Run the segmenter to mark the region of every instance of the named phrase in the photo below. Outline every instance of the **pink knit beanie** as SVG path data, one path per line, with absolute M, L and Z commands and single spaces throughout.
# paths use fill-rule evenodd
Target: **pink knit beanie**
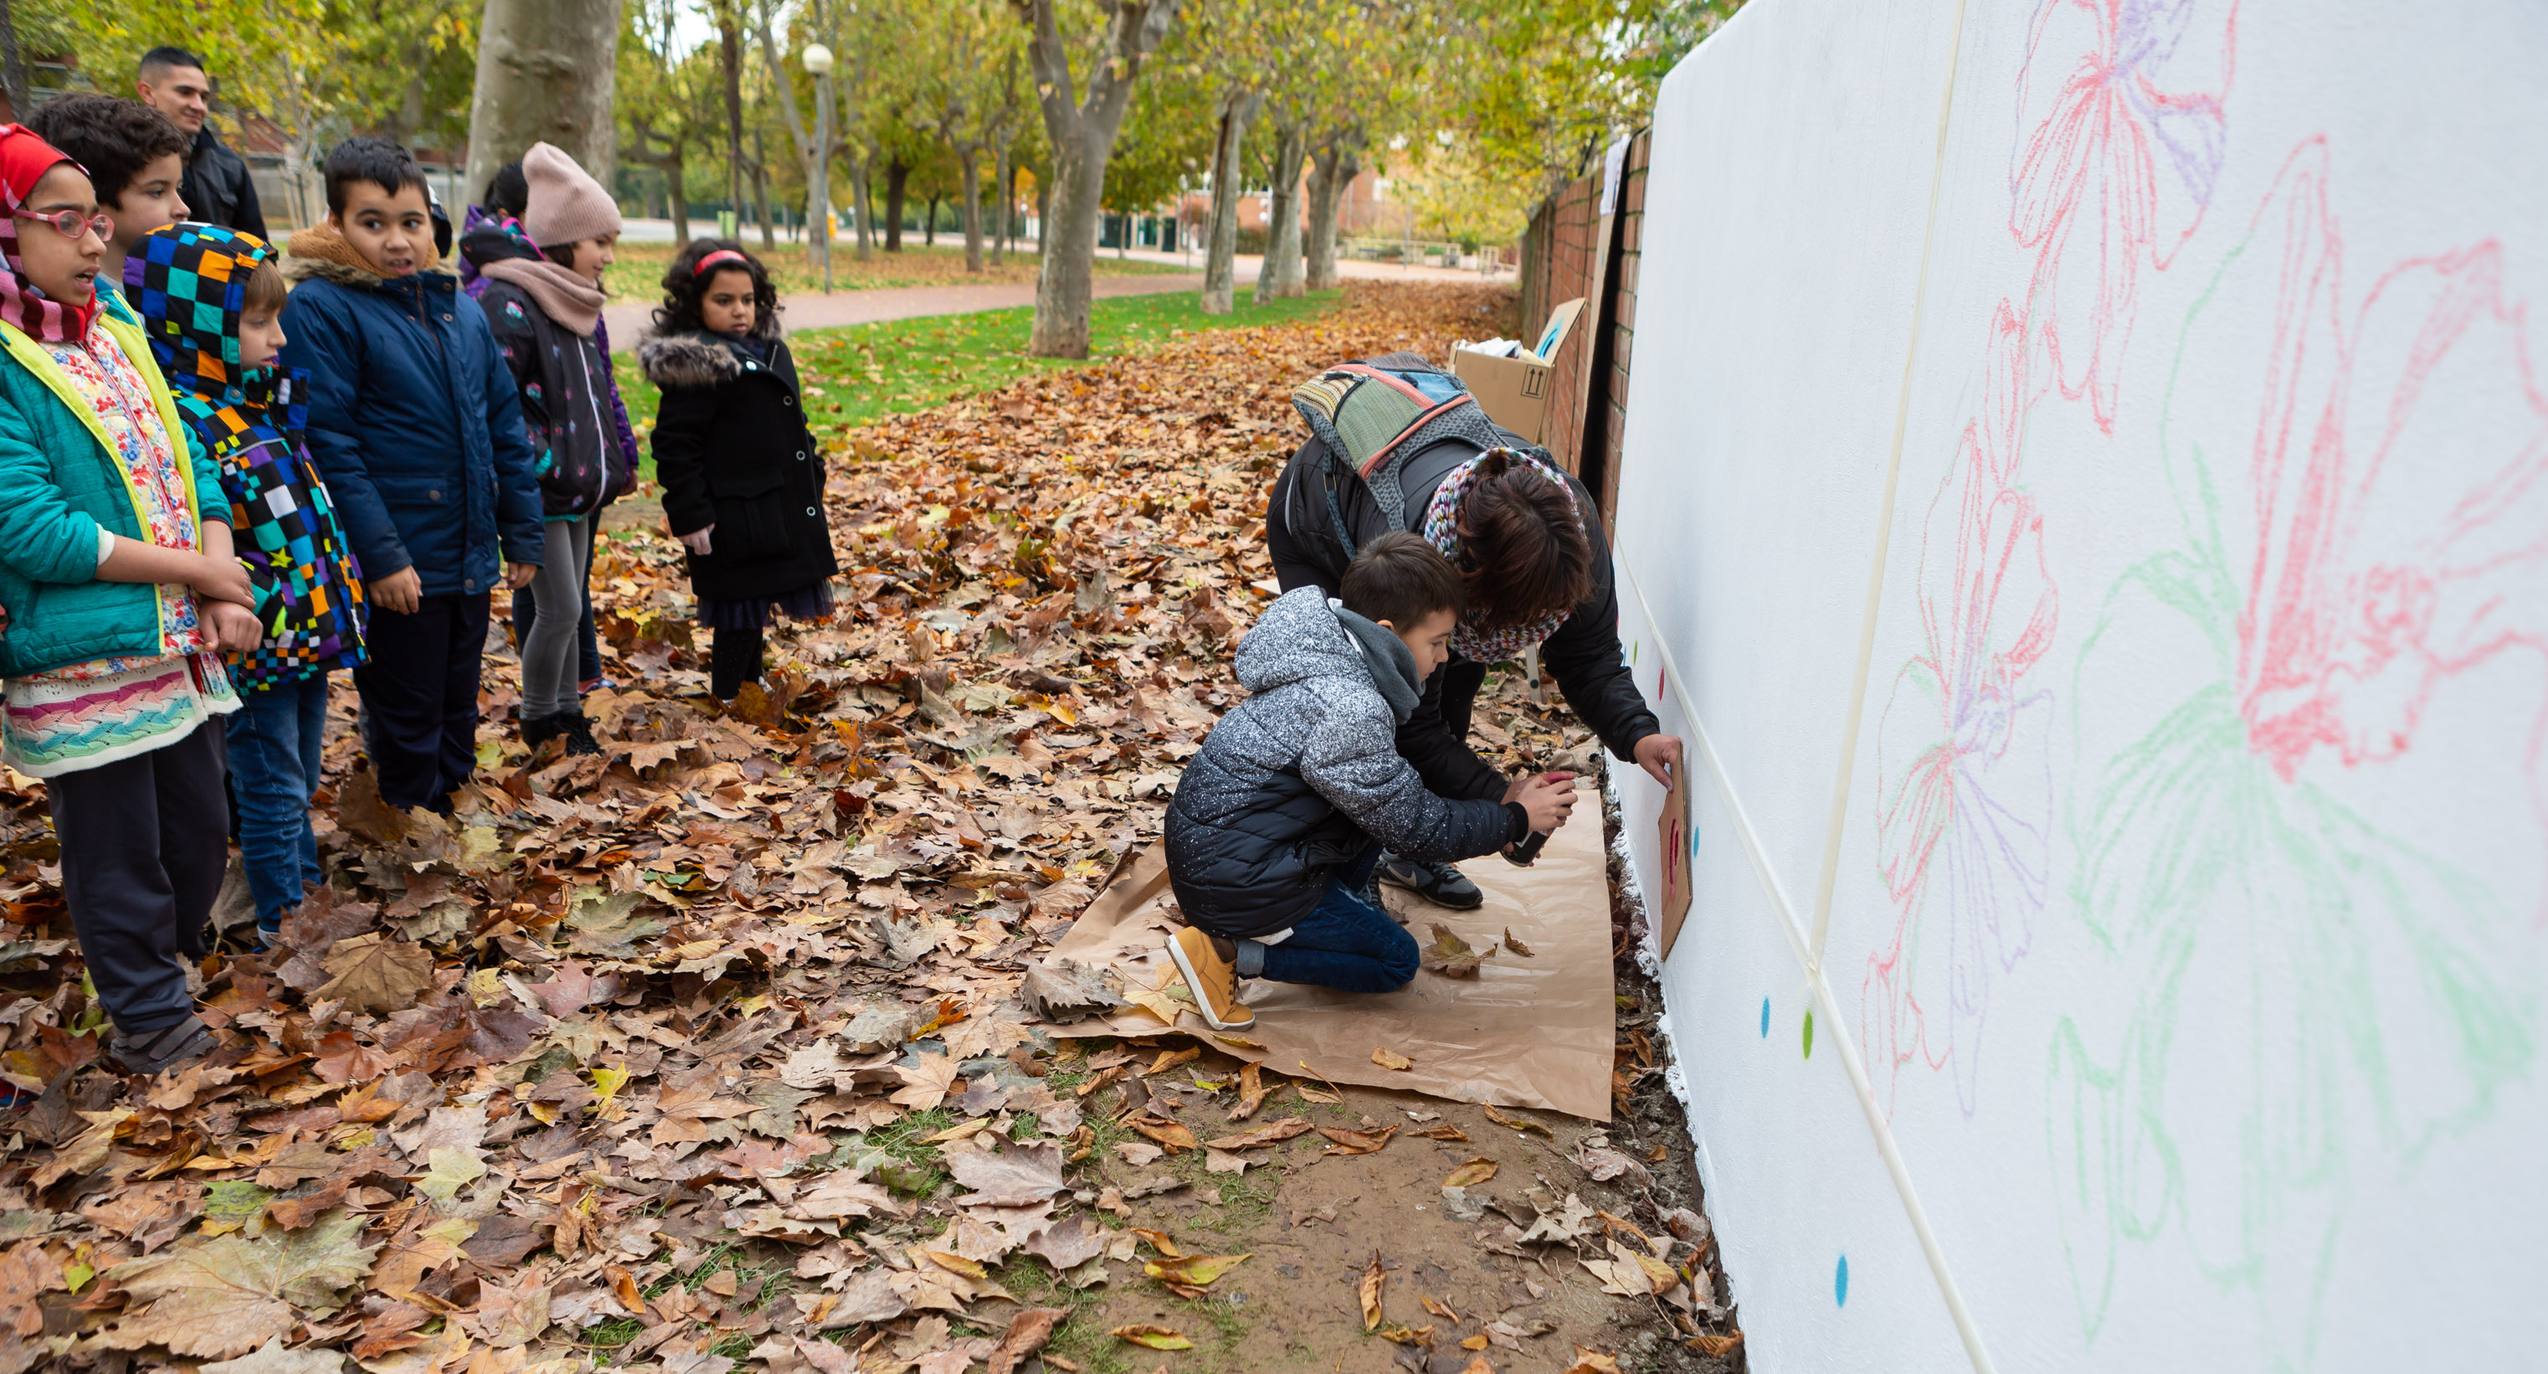
M 567 244 L 622 231 L 621 215 L 611 195 L 568 154 L 553 145 L 543 142 L 534 144 L 521 161 L 529 192 L 522 225 L 535 245 L 547 246 Z

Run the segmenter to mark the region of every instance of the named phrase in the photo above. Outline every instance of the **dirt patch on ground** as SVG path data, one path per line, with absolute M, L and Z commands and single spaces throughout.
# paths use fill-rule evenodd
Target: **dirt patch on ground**
M 1607 1369 L 1725 1374 L 1745 1367 L 1681 1108 L 1666 1086 L 1658 990 L 1633 961 L 1635 912 L 1612 859 L 1619 1040 L 1612 1123 L 1607 1127 L 1554 1114 L 1486 1109 L 1403 1093 L 1285 1081 L 1244 1121 L 1228 1120 L 1238 1095 L 1237 1062 L 1210 1053 L 1161 1073 L 1138 1074 L 1175 1046 L 1096 1043 L 1056 1071 L 1077 1083 L 1116 1068 L 1118 1079 L 1084 1098 L 1097 1137 L 1074 1177 L 1112 1227 L 1158 1231 L 1188 1255 L 1249 1255 L 1198 1297 L 1181 1297 L 1153 1278 L 1120 1279 L 1100 1290 L 1019 1296 L 1071 1307 L 1051 1349 L 1056 1366 L 1134 1374 L 1162 1366 L 1181 1371 L 1327 1370 L 1508 1371 Z M 1175 1119 L 1203 1142 L 1301 1119 L 1312 1129 L 1278 1144 L 1240 1152 L 1244 1173 L 1214 1173 L 1202 1152 L 1168 1151 L 1113 1121 Z M 1192 1352 L 1160 1355 L 1108 1334 L 1138 1325 L 1162 1328 L 1194 1343 Z M 1395 1130 L 1378 1152 L 1346 1154 L 1320 1127 L 1367 1136 Z M 1377 1329 L 1368 1329 L 1360 1290 L 1375 1260 L 1383 1276 Z M 1605 1282 L 1623 1249 L 1660 1257 L 1652 1270 L 1625 1260 L 1642 1284 Z M 1462 1171 L 1485 1178 L 1454 1193 L 1444 1187 Z

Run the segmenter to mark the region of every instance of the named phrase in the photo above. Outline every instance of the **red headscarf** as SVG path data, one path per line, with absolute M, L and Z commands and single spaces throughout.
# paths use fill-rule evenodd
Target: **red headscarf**
M 99 306 L 94 295 L 86 305 L 77 308 L 47 297 L 23 276 L 20 245 L 22 227 L 50 235 L 55 229 L 17 218 L 14 212 L 23 206 L 40 180 L 56 166 L 74 161 L 20 124 L 0 125 L 0 265 L 0 321 L 41 342 L 58 342 L 84 339 Z

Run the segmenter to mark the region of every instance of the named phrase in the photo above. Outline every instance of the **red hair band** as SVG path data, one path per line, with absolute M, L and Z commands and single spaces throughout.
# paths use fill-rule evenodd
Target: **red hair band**
M 720 266 L 731 265 L 748 270 L 750 265 L 749 260 L 742 252 L 730 249 L 719 249 L 703 257 L 694 268 L 694 278 L 703 277 Z

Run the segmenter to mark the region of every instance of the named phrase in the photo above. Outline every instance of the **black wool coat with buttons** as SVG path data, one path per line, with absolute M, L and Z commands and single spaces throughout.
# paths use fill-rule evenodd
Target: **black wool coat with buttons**
M 638 345 L 640 367 L 663 392 L 651 441 L 670 527 L 682 536 L 713 525 L 710 553 L 689 557 L 694 592 L 705 601 L 776 597 L 820 584 L 838 571 L 822 499 L 824 464 L 805 417 L 795 364 L 786 343 L 770 334 L 768 362 L 725 336 L 691 332 L 649 337 Z

